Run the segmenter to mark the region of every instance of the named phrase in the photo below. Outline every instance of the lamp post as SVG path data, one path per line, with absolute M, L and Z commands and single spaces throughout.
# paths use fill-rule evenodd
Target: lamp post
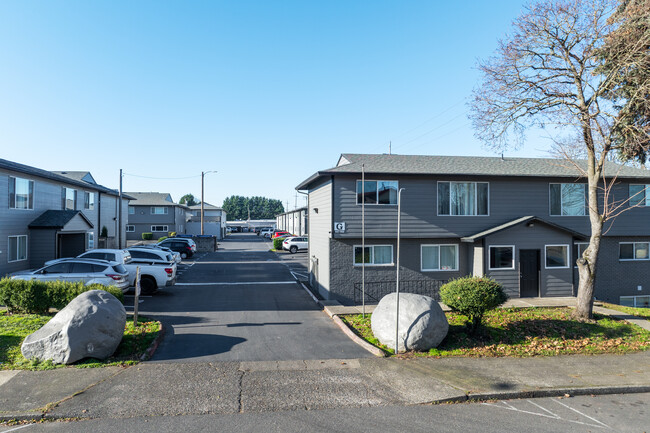
M 205 174 L 212 173 L 217 173 L 217 171 L 208 171 L 206 172 L 202 172 L 201 174 L 202 178 L 201 185 L 201 213 L 200 217 L 201 221 L 201 235 L 204 235 L 204 180 Z
M 398 192 L 398 199 L 397 238 L 396 265 L 396 330 L 395 351 L 395 355 L 397 355 L 399 350 L 399 285 L 400 263 L 400 237 L 401 215 L 401 194 L 405 188 L 400 188 Z

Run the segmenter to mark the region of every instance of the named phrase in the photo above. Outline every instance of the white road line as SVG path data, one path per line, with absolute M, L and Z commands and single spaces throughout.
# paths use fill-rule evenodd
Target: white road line
M 592 417 L 589 416 L 569 406 L 557 400 L 552 400 L 559 404 L 583 416 L 593 421 L 598 423 L 607 428 L 611 428 L 609 426 Z
M 263 282 L 217 282 L 195 283 L 176 283 L 175 286 L 192 286 L 215 285 L 270 285 L 291 284 L 295 284 L 297 281 L 284 281 L 274 282 L 276 281 L 268 282 L 261 281 Z
M 549 410 L 545 408 L 530 400 L 527 400 L 529 403 L 547 412 L 553 416 L 558 419 L 560 419 L 560 417 Z
M 36 424 L 27 424 L 9 430 L 5 430 L 4 433 L 6 433 L 16 431 L 23 428 L 28 427 Z
M 592 427 L 600 428 L 604 428 L 603 425 L 593 424 L 583 422 L 579 421 L 560 418 L 556 416 L 546 415 L 548 414 L 539 413 L 518 409 L 514 407 L 503 401 L 501 402 L 506 406 L 502 406 L 490 403 L 481 403 L 484 405 L 518 412 L 557 420 L 572 423 L 584 425 Z M 593 420 L 601 424 L 600 421 Z M 608 425 L 604 427 L 609 428 Z M 587 418 L 594 419 L 589 417 L 587 417 Z

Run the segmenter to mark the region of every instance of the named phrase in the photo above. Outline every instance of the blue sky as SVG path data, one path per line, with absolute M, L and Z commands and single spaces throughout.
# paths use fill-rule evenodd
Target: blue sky
M 187 192 L 200 196 L 200 171 L 218 171 L 206 176 L 206 201 L 220 205 L 225 197 L 235 195 L 276 197 L 293 208 L 296 185 L 316 171 L 334 166 L 340 153 L 386 153 L 391 140 L 394 154 L 495 155 L 476 140 L 466 116 L 469 95 L 478 82 L 476 59 L 488 57 L 522 10 L 523 1 L 505 0 L 497 2 L 379 1 L 76 1 L 4 1 L 0 3 L 0 157 L 49 170 L 89 170 L 101 184 L 117 189 L 121 167 L 125 171 L 124 190 L 170 192 L 176 201 Z M 509 156 L 546 156 L 547 140 L 533 134 L 525 147 Z

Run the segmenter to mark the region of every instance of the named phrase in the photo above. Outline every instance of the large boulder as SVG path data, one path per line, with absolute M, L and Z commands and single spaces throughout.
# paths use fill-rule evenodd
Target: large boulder
M 74 299 L 39 330 L 26 337 L 21 348 L 23 356 L 28 359 L 52 360 L 55 364 L 69 364 L 86 357 L 104 359 L 112 355 L 121 341 L 124 332 L 126 321 L 126 312 L 122 304 L 116 297 L 105 291 L 99 290 L 91 290 L 81 294 Z
M 448 322 L 444 313 L 438 303 L 433 299 L 426 296 L 408 293 L 399 293 L 399 326 L 398 331 L 399 351 L 412 350 L 425 351 L 438 346 L 446 336 L 449 328 Z M 371 317 L 371 325 L 374 336 L 382 343 L 391 348 L 395 348 L 396 326 L 396 304 L 397 296 L 394 292 L 382 298 Z

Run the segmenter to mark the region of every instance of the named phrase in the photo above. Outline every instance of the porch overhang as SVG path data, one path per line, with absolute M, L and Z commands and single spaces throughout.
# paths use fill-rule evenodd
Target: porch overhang
M 587 239 L 588 236 L 568 228 L 542 219 L 535 216 L 524 216 L 519 218 L 480 232 L 470 236 L 462 237 L 460 242 L 472 243 L 485 237 L 511 228 L 521 224 L 529 224 L 537 222 L 544 224 L 548 226 L 570 234 L 576 238 L 581 239 Z
M 75 210 L 47 210 L 28 225 L 28 229 L 45 229 L 56 230 L 60 232 L 76 232 L 90 230 L 94 228 L 93 224 L 81 211 Z

